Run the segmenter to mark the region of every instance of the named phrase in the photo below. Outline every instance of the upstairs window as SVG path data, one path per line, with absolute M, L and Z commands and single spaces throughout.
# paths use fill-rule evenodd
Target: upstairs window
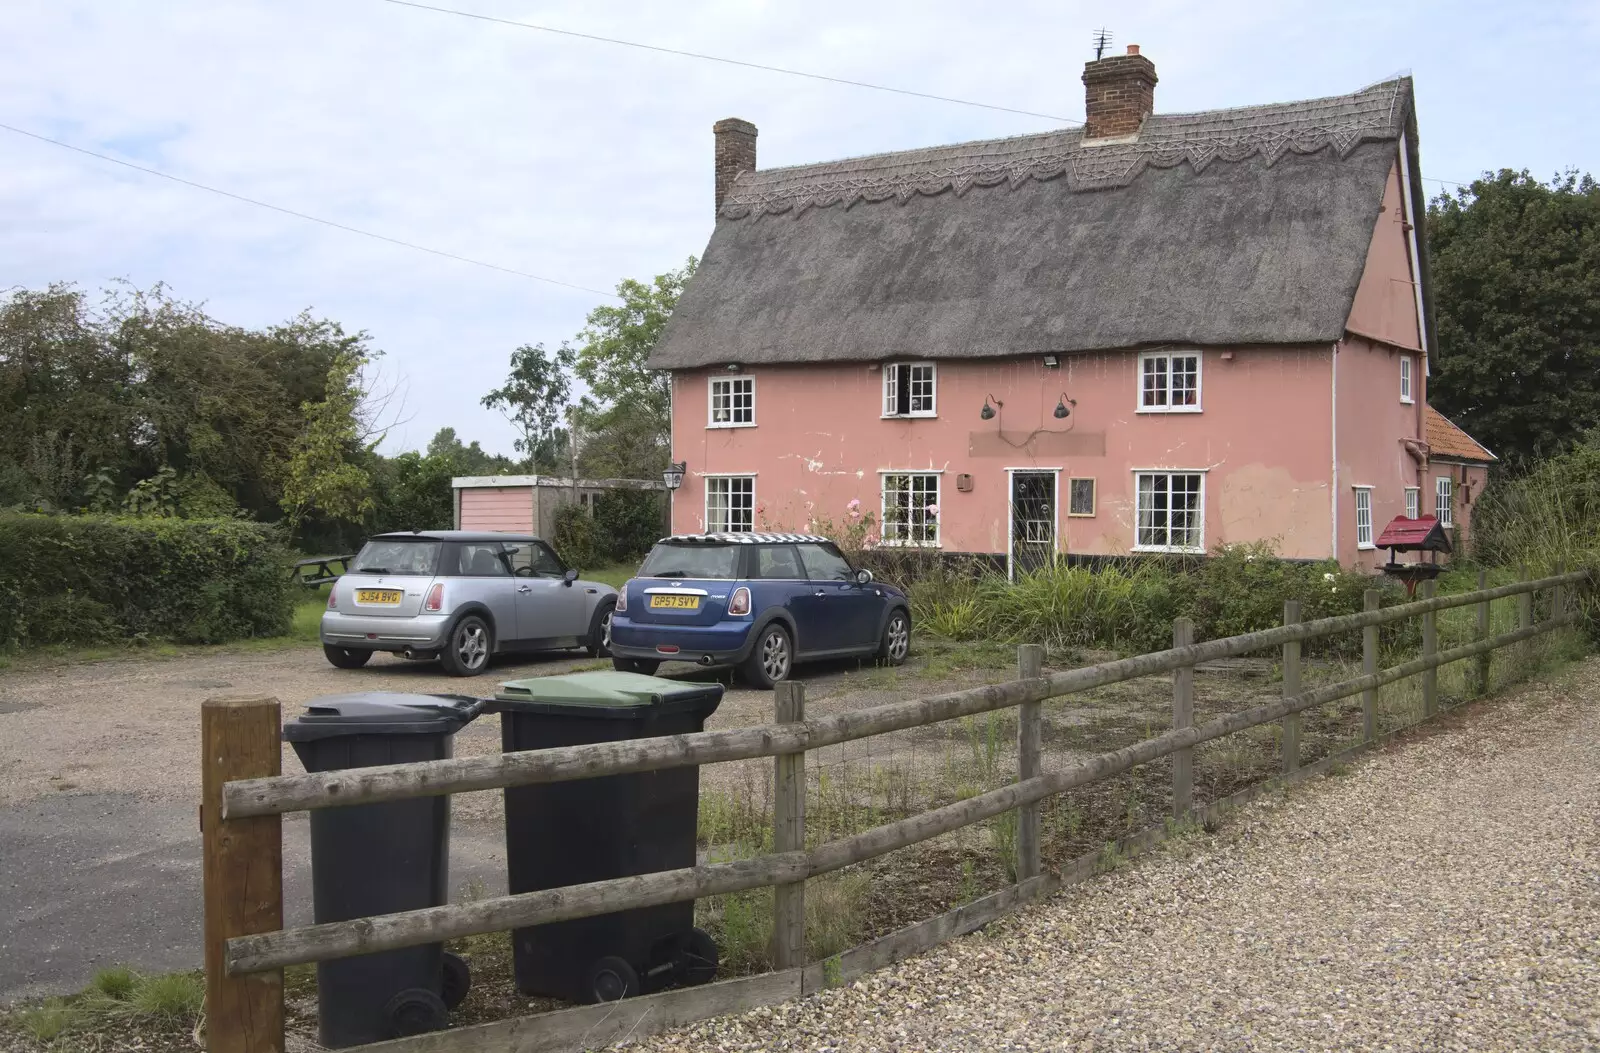
M 936 366 L 932 363 L 892 363 L 885 366 L 883 372 L 883 417 L 931 417 L 936 415 Z
M 1200 408 L 1200 355 L 1196 353 L 1179 354 L 1164 352 L 1143 354 L 1139 358 L 1139 412 L 1198 412 Z
M 1400 402 L 1409 404 L 1413 403 L 1412 358 L 1408 355 L 1401 355 L 1399 359 L 1400 377 Z
M 713 377 L 710 382 L 710 411 L 708 427 L 714 428 L 754 426 L 754 378 L 746 376 L 736 377 Z

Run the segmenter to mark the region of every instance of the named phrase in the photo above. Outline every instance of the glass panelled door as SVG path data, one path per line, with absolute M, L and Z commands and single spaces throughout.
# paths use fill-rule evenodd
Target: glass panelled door
M 1011 493 L 1011 568 L 1013 576 L 1033 570 L 1053 562 L 1056 550 L 1056 502 L 1057 472 L 1012 472 Z

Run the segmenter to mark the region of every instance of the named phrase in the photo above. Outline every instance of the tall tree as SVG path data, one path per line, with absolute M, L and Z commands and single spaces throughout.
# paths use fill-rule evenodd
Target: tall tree
M 511 370 L 504 385 L 483 397 L 482 403 L 485 407 L 498 410 L 522 433 L 515 441 L 515 448 L 524 454 L 534 470 L 558 468 L 566 447 L 566 438 L 561 424 L 570 402 L 570 371 L 574 354 L 565 344 L 551 355 L 541 344 L 519 346 L 510 357 Z
M 667 463 L 671 420 L 671 386 L 669 373 L 648 369 L 645 365 L 698 262 L 691 256 L 682 268 L 662 274 L 648 284 L 629 279 L 616 286 L 620 304 L 599 306 L 588 315 L 585 328 L 578 334 L 575 352 L 575 372 L 590 390 L 578 405 L 577 418 L 584 440 L 580 445 L 580 461 L 586 474 L 654 478 Z
M 1513 466 L 1567 450 L 1600 421 L 1600 188 L 1591 176 L 1568 173 L 1544 184 L 1524 172 L 1502 170 L 1455 194 L 1445 193 L 1430 203 L 1427 227 L 1439 345 L 1429 400 Z
M 360 409 L 364 393 L 358 382 L 366 360 L 356 352 L 347 350 L 338 355 L 327 373 L 324 399 L 303 406 L 306 426 L 293 443 L 289 457 L 283 467 L 280 503 L 292 533 L 314 512 L 329 519 L 353 523 L 374 508 L 371 476 L 361 462 L 377 443 L 364 444 Z

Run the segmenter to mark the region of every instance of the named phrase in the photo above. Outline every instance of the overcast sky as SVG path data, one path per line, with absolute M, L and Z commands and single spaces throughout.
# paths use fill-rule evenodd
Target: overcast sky
M 626 277 L 647 278 L 701 252 L 712 226 L 712 122 L 737 115 L 758 125 L 761 167 L 1047 130 L 1057 122 L 683 58 L 365 0 L 0 0 L 0 122 L 211 186 L 417 244 L 604 292 Z M 1081 119 L 1081 71 L 1095 27 L 1140 47 L 1158 68 L 1157 111 L 1178 112 L 1346 93 L 1405 70 L 1416 76 L 1423 177 L 1462 181 L 1494 167 L 1599 170 L 1600 1 L 1436 4 L 1359 0 L 1317 4 L 1124 0 L 1114 3 L 855 0 L 531 3 L 520 0 L 435 0 L 436 6 Z M 308 309 L 370 333 L 406 405 L 385 449 L 419 448 L 442 425 L 509 453 L 512 430 L 477 400 L 501 381 L 515 345 L 571 338 L 601 296 L 428 255 L 219 197 L 0 130 L 0 289 L 68 280 L 93 289 L 120 277 L 143 287 L 162 280 L 224 321 L 255 328 Z

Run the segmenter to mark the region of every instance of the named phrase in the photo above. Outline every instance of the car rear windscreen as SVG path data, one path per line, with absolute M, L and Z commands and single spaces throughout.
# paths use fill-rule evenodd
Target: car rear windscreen
M 640 567 L 639 576 L 644 577 L 687 579 L 736 579 L 739 575 L 739 557 L 743 546 L 731 544 L 656 544 Z
M 439 540 L 427 538 L 405 539 L 380 539 L 367 541 L 349 568 L 349 573 L 431 576 L 435 573 L 442 545 Z

